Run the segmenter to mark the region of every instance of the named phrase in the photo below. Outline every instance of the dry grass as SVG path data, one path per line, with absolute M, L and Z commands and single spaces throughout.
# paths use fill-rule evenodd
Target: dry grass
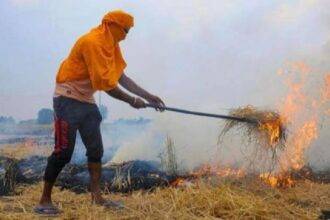
M 49 146 L 44 146 L 32 144 L 27 142 L 28 143 L 13 144 L 9 144 L 1 146 L 0 151 L 0 155 L 3 156 L 11 158 L 20 159 L 35 155 L 45 156 L 49 156 L 52 152 L 53 148 Z
M 107 209 L 90 204 L 90 197 L 88 193 L 80 194 L 76 194 L 67 190 L 61 191 L 57 186 L 54 190 L 53 197 L 54 202 L 63 212 L 59 217 L 50 219 L 168 219 L 287 219 L 316 219 L 320 214 L 322 209 L 330 210 L 330 184 L 322 184 L 305 181 L 296 182 L 295 188 L 277 189 L 272 188 L 258 180 L 241 179 L 229 180 L 220 179 L 215 177 L 211 180 L 200 181 L 194 184 L 189 184 L 184 188 L 160 188 L 152 192 L 144 192 L 140 191 L 129 194 L 105 194 L 106 198 L 116 200 L 123 200 L 127 208 L 119 211 Z M 32 185 L 20 186 L 16 189 L 17 195 L 5 197 L 0 197 L 0 219 L 6 220 L 18 219 L 16 220 L 33 219 L 46 219 L 33 213 L 33 209 L 39 200 L 42 188 L 42 183 Z M 14 156 L 18 158 L 33 154 L 33 150 L 27 150 L 23 146 L 18 146 L 13 149 L 5 151 L 9 156 Z
M 285 145 L 285 140 L 286 136 L 285 133 L 286 129 L 283 123 L 283 120 L 277 112 L 266 110 L 259 110 L 252 106 L 243 107 L 231 110 L 229 114 L 232 116 L 248 120 L 256 123 L 250 123 L 233 120 L 226 120 L 226 123 L 219 136 L 220 141 L 224 135 L 232 129 L 235 128 L 242 130 L 244 135 L 248 138 L 249 142 L 260 145 L 265 148 L 271 149 L 278 148 L 283 149 Z
M 61 219 L 213 219 L 217 218 L 226 219 L 316 219 L 319 215 L 321 209 L 330 209 L 330 184 L 325 185 L 308 182 L 299 182 L 296 187 L 287 189 L 273 189 L 266 186 L 259 182 L 250 182 L 246 181 L 237 183 L 233 182 L 209 183 L 202 182 L 194 186 L 185 188 L 173 188 L 157 189 L 156 191 L 147 193 L 139 192 L 135 192 L 131 195 L 115 194 L 105 196 L 108 198 L 124 201 L 127 208 L 121 211 L 107 210 L 102 207 L 91 205 L 88 194 L 80 194 L 78 195 L 66 190 L 62 191 L 56 188 L 53 195 L 53 199 L 63 212 L 59 217 Z M 22 187 L 19 195 L 11 197 L 4 197 L 0 198 L 0 219 L 37 219 L 40 217 L 32 213 L 33 208 L 36 204 L 39 198 L 41 190 L 41 183 L 32 186 Z
M 218 143 L 220 146 L 225 137 L 231 131 L 237 131 L 242 138 L 242 144 L 251 152 L 247 157 L 251 162 L 252 166 L 255 162 L 256 159 L 267 167 L 273 167 L 276 163 L 278 159 L 278 153 L 284 150 L 286 142 L 286 128 L 281 117 L 277 112 L 265 110 L 259 110 L 252 106 L 247 106 L 231 110 L 229 114 L 232 116 L 246 119 L 256 123 L 249 123 L 232 120 L 227 120 L 218 137 Z

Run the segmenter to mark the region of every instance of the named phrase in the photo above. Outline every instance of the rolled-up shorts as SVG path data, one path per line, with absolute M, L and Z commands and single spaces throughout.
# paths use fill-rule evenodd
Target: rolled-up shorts
M 81 102 L 77 100 L 62 96 L 54 97 L 53 101 L 55 124 L 55 143 L 54 150 L 49 157 L 44 176 L 44 180 L 48 182 L 54 182 L 64 166 L 70 161 L 73 153 L 75 144 L 77 130 L 79 132 L 86 149 L 86 155 L 88 159 L 88 162 L 92 162 L 96 163 L 100 162 L 103 155 L 103 146 L 100 128 L 100 124 L 102 120 L 102 117 L 97 106 L 93 104 Z
M 100 162 L 103 155 L 103 146 L 100 128 L 100 124 L 102 120 L 102 117 L 96 104 L 87 103 L 63 96 L 54 97 L 53 101 L 55 124 L 55 145 L 54 150 L 51 156 L 55 159 L 61 160 L 67 163 L 71 159 L 75 144 L 77 129 L 79 132 L 82 140 L 86 148 L 86 155 L 89 162 Z

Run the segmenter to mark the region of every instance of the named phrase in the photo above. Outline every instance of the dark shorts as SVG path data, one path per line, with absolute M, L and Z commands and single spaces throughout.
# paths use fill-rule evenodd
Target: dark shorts
M 55 123 L 55 145 L 54 150 L 48 160 L 45 175 L 45 180 L 54 181 L 63 166 L 71 160 L 76 140 L 76 133 L 79 132 L 86 149 L 86 155 L 88 159 L 88 162 L 100 162 L 103 155 L 103 146 L 100 128 L 100 124 L 102 120 L 102 117 L 96 104 L 85 103 L 80 101 L 62 96 L 53 98 L 54 117 Z
M 62 96 L 53 98 L 54 115 L 55 119 L 55 145 L 54 154 L 58 157 L 67 158 L 72 156 L 73 151 L 76 139 L 76 132 L 79 131 L 83 142 L 86 148 L 86 155 L 89 161 L 93 162 L 93 161 L 97 162 L 101 160 L 103 153 L 103 146 L 100 129 L 100 124 L 102 117 L 96 104 L 85 103 L 69 98 Z

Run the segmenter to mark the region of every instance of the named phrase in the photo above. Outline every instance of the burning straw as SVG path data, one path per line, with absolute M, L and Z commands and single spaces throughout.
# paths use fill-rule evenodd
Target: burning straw
M 285 148 L 286 133 L 286 129 L 283 123 L 283 119 L 278 113 L 273 111 L 259 110 L 254 107 L 249 105 L 249 106 L 239 108 L 231 110 L 229 114 L 234 117 L 245 119 L 246 121 L 231 120 L 227 120 L 222 130 L 219 135 L 219 143 L 223 140 L 224 136 L 232 129 L 237 128 L 247 139 L 247 144 L 252 144 L 257 147 L 262 151 L 270 152 L 273 159 L 276 159 L 277 151 Z

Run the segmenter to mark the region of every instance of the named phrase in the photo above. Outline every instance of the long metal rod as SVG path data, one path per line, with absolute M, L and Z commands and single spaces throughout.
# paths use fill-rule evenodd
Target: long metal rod
M 233 116 L 223 115 L 207 113 L 202 112 L 190 111 L 188 110 L 171 107 L 161 107 L 162 109 L 175 112 L 179 112 L 179 113 L 195 115 L 208 117 L 219 118 L 223 119 L 234 120 L 242 122 L 253 123 L 258 123 L 257 121 L 246 118 L 242 118 Z M 157 108 L 158 106 L 147 103 L 146 106 L 147 107 L 153 108 Z

